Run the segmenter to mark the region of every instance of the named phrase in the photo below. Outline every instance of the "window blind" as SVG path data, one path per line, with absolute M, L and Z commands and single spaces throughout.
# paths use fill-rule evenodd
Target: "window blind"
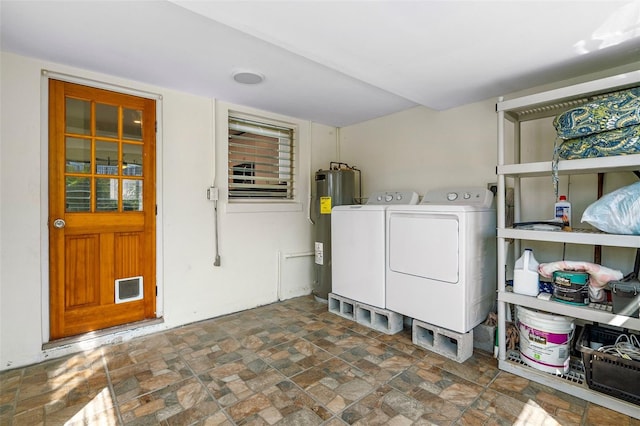
M 265 122 L 230 116 L 228 126 L 229 137 L 228 141 L 229 199 L 251 199 L 290 200 L 294 198 L 294 129 Z

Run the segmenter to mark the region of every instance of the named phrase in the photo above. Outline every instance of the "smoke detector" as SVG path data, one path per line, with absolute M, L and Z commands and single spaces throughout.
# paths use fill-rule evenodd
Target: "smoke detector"
M 234 80 L 239 83 L 242 84 L 252 85 L 261 83 L 265 78 L 263 74 L 251 71 L 235 71 L 232 75 Z

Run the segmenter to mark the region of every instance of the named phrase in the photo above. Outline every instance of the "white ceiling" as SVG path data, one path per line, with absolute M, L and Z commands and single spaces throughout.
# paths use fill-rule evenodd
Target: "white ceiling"
M 640 61 L 640 1 L 480 1 L 172 1 L 22 1 L 0 0 L 1 50 L 279 113 L 339 127 L 357 123 L 420 105 L 441 110 L 541 85 Z M 232 72 L 240 70 L 256 71 L 266 76 L 260 85 L 241 85 L 232 80 Z

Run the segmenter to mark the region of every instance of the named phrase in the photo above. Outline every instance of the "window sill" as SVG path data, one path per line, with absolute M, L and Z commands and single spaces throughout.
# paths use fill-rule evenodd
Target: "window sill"
M 299 202 L 255 202 L 257 201 L 241 202 L 236 201 L 232 203 L 227 203 L 225 210 L 228 213 L 251 213 L 274 212 L 297 212 L 303 210 L 303 205 Z

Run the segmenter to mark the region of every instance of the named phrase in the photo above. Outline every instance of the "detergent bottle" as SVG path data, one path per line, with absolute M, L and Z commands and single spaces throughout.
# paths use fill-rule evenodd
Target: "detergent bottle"
M 571 204 L 567 200 L 566 195 L 560 195 L 558 202 L 555 203 L 555 218 L 562 221 L 566 227 L 571 228 Z
M 539 286 L 538 263 L 535 258 L 531 249 L 526 248 L 520 258 L 516 260 L 514 270 L 513 289 L 514 293 L 522 294 L 532 296 L 537 296 L 539 292 Z

